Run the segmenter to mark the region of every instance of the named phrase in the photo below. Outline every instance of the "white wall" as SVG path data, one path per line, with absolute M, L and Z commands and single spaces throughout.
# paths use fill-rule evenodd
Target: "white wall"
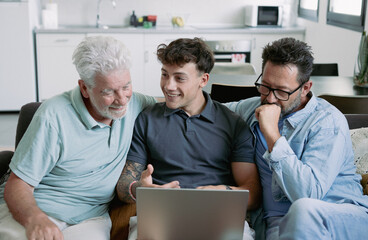
M 117 5 L 115 9 L 112 7 L 111 0 L 102 0 L 101 5 L 101 19 L 103 24 L 112 25 L 128 25 L 130 15 L 134 9 L 137 16 L 150 15 L 158 15 L 158 25 L 170 25 L 170 14 L 189 14 L 188 25 L 208 25 L 243 26 L 244 19 L 243 6 L 250 4 L 263 4 L 270 5 L 274 4 L 289 5 L 295 0 L 181 0 L 115 0 Z M 96 22 L 96 12 L 98 0 L 52 0 L 58 4 L 59 16 L 59 25 L 94 25 Z M 42 0 L 43 5 L 51 0 Z
M 243 7 L 248 4 L 279 4 L 287 7 L 290 21 L 287 25 L 299 24 L 306 27 L 306 42 L 312 46 L 315 58 L 315 62 L 321 63 L 336 62 L 339 64 L 339 72 L 341 76 L 351 76 L 353 73 L 354 65 L 357 54 L 361 33 L 325 24 L 328 0 L 320 0 L 319 19 L 318 23 L 296 17 L 296 13 L 298 0 L 187 0 L 116 0 L 117 5 L 114 10 L 110 0 L 102 0 L 101 7 L 101 20 L 103 24 L 114 25 L 128 25 L 129 20 L 132 10 L 135 10 L 137 16 L 149 15 L 152 14 L 158 16 L 158 25 L 170 25 L 170 14 L 189 14 L 187 25 L 193 25 L 234 26 L 244 26 L 244 16 Z M 97 0 L 52 0 L 59 5 L 59 25 L 94 25 L 96 21 Z M 42 0 L 43 5 L 51 0 Z

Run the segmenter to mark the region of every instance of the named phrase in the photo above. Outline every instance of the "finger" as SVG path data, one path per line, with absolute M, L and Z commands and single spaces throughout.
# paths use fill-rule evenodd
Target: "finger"
M 55 237 L 54 235 L 54 240 L 64 240 L 63 233 L 59 230 L 57 234 L 56 235 Z
M 279 104 L 275 103 L 272 104 L 268 106 L 272 109 L 278 110 L 277 111 L 281 110 L 281 106 Z
M 56 237 L 56 240 L 64 240 L 63 234 L 62 233 L 60 234 Z
M 200 186 L 195 189 L 220 189 L 227 188 L 223 185 L 220 185 L 216 186 L 212 185 L 207 185 L 203 186 Z
M 58 233 L 56 229 L 55 229 L 50 226 L 49 228 L 44 229 L 44 230 L 43 234 L 42 232 L 43 238 L 39 238 L 39 239 L 48 240 L 56 240 L 57 238 Z
M 153 164 L 148 164 L 147 167 L 148 172 L 149 170 L 150 175 L 152 175 L 154 170 L 153 166 L 151 165 Z
M 147 169 L 142 172 L 141 179 L 143 179 L 151 177 L 151 176 L 153 172 L 153 167 L 150 163 L 147 167 Z
M 259 121 L 259 112 L 258 107 L 255 112 L 255 116 L 258 121 Z
M 180 186 L 179 181 L 173 181 L 171 182 L 160 186 L 163 188 L 180 188 Z

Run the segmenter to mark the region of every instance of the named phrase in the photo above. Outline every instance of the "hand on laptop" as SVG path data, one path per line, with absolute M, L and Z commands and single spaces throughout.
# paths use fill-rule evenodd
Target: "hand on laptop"
M 225 190 L 227 189 L 226 185 L 208 185 L 204 186 L 200 186 L 195 189 L 214 189 Z
M 152 176 L 154 169 L 152 165 L 150 164 L 148 164 L 147 169 L 143 171 L 139 182 L 139 186 L 141 187 L 145 187 L 162 188 L 180 188 L 180 186 L 179 181 L 173 181 L 166 184 L 162 185 L 153 184 L 152 180 Z

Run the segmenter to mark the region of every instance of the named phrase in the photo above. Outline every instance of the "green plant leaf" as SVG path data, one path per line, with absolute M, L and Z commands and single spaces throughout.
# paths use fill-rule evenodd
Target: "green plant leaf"
M 364 79 L 364 76 L 367 71 L 368 61 L 368 41 L 367 36 L 365 31 L 363 31 L 361 38 L 358 55 L 357 60 L 357 68 L 358 72 L 356 73 L 359 80 L 359 81 L 363 81 L 361 80 Z

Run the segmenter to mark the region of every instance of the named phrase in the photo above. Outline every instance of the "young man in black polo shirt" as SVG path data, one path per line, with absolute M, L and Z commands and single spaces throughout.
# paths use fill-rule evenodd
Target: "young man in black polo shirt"
M 213 54 L 206 44 L 199 38 L 192 39 L 179 39 L 172 42 L 168 45 L 162 44 L 158 47 L 157 56 L 163 65 L 161 71 L 161 88 L 164 94 L 166 102 L 157 104 L 148 108 L 140 114 L 136 120 L 131 148 L 123 171 L 117 186 L 118 197 L 125 202 L 135 202 L 135 189 L 139 186 L 165 188 L 200 188 L 223 189 L 247 189 L 251 192 L 247 209 L 253 209 L 257 207 L 260 201 L 261 191 L 257 169 L 254 160 L 254 139 L 249 127 L 240 117 L 218 102 L 212 101 L 210 96 L 201 89 L 207 84 L 210 72 L 214 64 Z

